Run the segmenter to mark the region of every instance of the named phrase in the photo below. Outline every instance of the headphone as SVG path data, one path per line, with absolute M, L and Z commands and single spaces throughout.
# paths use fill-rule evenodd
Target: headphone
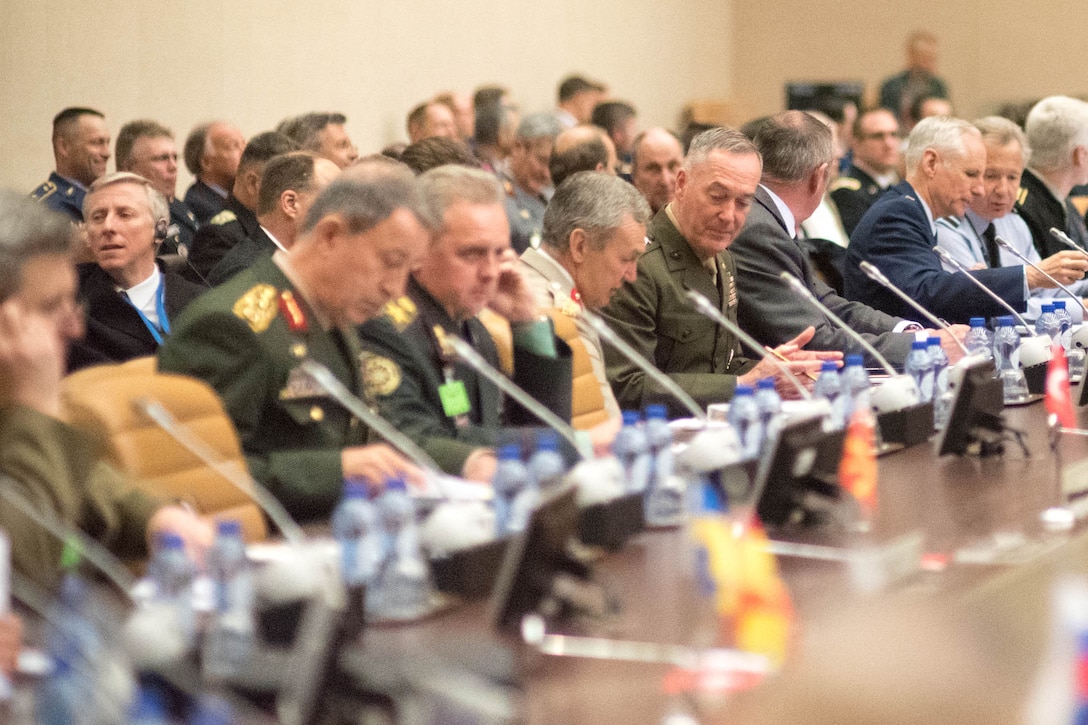
M 156 241 L 161 242 L 167 238 L 168 227 L 168 223 L 166 219 L 158 219 L 155 224 L 155 237 Z

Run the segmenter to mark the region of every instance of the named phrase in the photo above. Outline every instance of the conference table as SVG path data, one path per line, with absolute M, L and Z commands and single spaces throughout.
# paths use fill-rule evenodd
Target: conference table
M 862 536 L 842 530 L 772 533 L 774 538 L 844 550 L 864 540 L 877 550 L 911 538 L 922 545 L 922 566 L 873 592 L 859 591 L 845 562 L 779 555 L 779 568 L 793 600 L 799 650 L 806 636 L 856 606 L 864 617 L 877 617 L 906 603 L 941 613 L 958 613 L 980 646 L 974 654 L 1003 681 L 1018 683 L 1002 689 L 1002 697 L 1025 698 L 1048 636 L 1049 588 L 1057 570 L 1088 573 L 1088 538 L 1077 524 L 1070 532 L 1046 531 L 1039 513 L 1061 502 L 1058 481 L 1060 467 L 1088 457 L 1088 438 L 1063 435 L 1052 452 L 1043 402 L 1005 409 L 1007 424 L 1022 431 L 1030 457 L 1010 441 L 1002 457 L 936 457 L 932 440 L 879 458 L 878 504 L 871 532 Z M 486 601 L 465 604 L 413 625 L 367 628 L 361 644 L 348 654 L 349 669 L 379 674 L 387 664 L 408 653 L 419 663 L 465 661 L 468 669 L 521 682 L 515 704 L 527 721 L 545 723 L 658 723 L 680 701 L 663 690 L 669 665 L 543 655 L 514 636 L 495 632 Z M 682 530 L 645 531 L 596 562 L 593 579 L 618 606 L 616 611 L 574 624 L 554 625 L 557 630 L 586 635 L 658 643 L 706 645 L 705 633 L 715 620 L 709 602 L 698 595 Z M 763 687 L 773 691 L 775 676 L 742 696 L 745 715 L 736 714 L 732 697 L 703 698 L 691 707 L 703 722 L 754 722 Z M 1088 424 L 1088 414 L 1079 411 L 1080 422 Z

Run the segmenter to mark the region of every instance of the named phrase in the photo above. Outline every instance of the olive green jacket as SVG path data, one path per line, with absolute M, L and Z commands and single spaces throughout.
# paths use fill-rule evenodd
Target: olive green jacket
M 639 260 L 636 281 L 625 283 L 602 313 L 613 328 L 627 342 L 676 382 L 702 406 L 728 401 L 732 396 L 737 376 L 751 369 L 756 363 L 742 356 L 739 344 L 733 335 L 695 310 L 685 293 L 689 290 L 698 291 L 719 307 L 729 319 L 736 322 L 737 304 L 734 262 L 727 251 L 716 256 L 722 295 L 709 273 L 663 209 L 652 220 L 648 233 L 652 242 Z M 651 402 L 667 404 L 671 416 L 688 415 L 688 411 L 633 364 L 610 347 L 605 346 L 606 372 L 622 409 L 640 409 Z

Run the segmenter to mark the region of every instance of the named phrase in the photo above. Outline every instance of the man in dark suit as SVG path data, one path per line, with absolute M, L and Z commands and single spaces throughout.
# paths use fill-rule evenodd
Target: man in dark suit
M 323 364 L 356 396 L 363 393 L 356 325 L 379 313 L 388 300 L 402 293 L 408 272 L 421 258 L 429 239 L 423 220 L 429 220 L 409 171 L 398 178 L 382 178 L 379 183 L 340 178 L 315 199 L 290 256 L 281 252 L 263 258 L 225 284 L 207 292 L 178 319 L 174 332 L 159 352 L 159 369 L 191 375 L 206 381 L 219 394 L 239 434 L 251 473 L 271 490 L 294 517 L 305 520 L 326 519 L 340 498 L 344 479 L 361 478 L 377 489 L 388 477 L 405 474 L 415 477 L 419 472 L 386 445 L 366 445 L 368 429 L 314 383 L 298 366 L 308 358 Z
M 816 328 L 811 347 L 845 352 L 865 352 L 855 341 L 797 293 L 779 276 L 786 271 L 801 281 L 830 310 L 863 336 L 894 364 L 902 365 L 915 337 L 906 330 L 920 330 L 921 326 L 841 297 L 815 276 L 806 256 L 796 241 L 796 228 L 813 212 L 823 196 L 833 158 L 833 138 L 829 128 L 809 114 L 790 110 L 772 117 L 759 127 L 753 141 L 763 157 L 762 181 L 742 230 L 729 249 L 737 263 L 738 323 L 763 344 L 774 346 L 790 340 L 810 326 Z M 955 359 L 962 353 L 954 341 L 943 331 L 949 356 Z
M 475 480 L 490 481 L 496 462 L 493 448 L 503 427 L 539 423 L 503 399 L 500 389 L 456 358 L 447 338 L 453 334 L 469 342 L 484 359 L 497 366 L 498 354 L 495 342 L 477 316 L 485 307 L 511 321 L 515 382 L 562 419 L 571 421 L 571 349 L 554 335 L 548 318 L 541 320 L 530 287 L 518 269 L 518 260 L 511 247 L 502 189 L 491 173 L 465 167 L 441 166 L 418 177 L 428 206 L 442 219 L 421 265 L 412 273 L 406 296 L 387 305 L 384 315 L 360 327 L 364 350 L 364 375 L 368 398 L 385 418 L 416 441 L 446 471 Z
M 1022 177 L 1017 209 L 1030 229 L 1036 249 L 1044 259 L 1058 252 L 1070 249 L 1050 235 L 1051 227 L 1063 231 L 1077 244 L 1088 250 L 1088 230 L 1083 219 L 1069 198 L 1073 187 L 1088 183 L 1088 103 L 1064 96 L 1052 96 L 1039 101 L 1029 113 L 1025 123 L 1025 133 L 1032 154 Z
M 87 187 L 106 172 L 106 164 L 110 156 L 110 136 L 102 113 L 90 108 L 73 107 L 62 110 L 53 120 L 52 144 L 56 166 L 49 179 L 34 190 L 30 196 L 46 205 L 49 209 L 63 213 L 76 223 L 83 222 L 82 206 Z
M 296 150 L 296 144 L 282 134 L 273 131 L 259 134 L 253 137 L 243 151 L 230 195 L 226 199 L 223 210 L 214 216 L 196 232 L 188 260 L 193 281 L 206 282 L 211 269 L 232 247 L 255 234 L 259 227 L 256 215 L 261 176 L 266 163 L 275 156 Z
M 851 146 L 852 160 L 845 173 L 830 185 L 830 195 L 838 210 L 846 233 L 850 235 L 866 212 L 884 192 L 899 181 L 896 169 L 900 159 L 900 138 L 899 125 L 892 113 L 882 107 L 861 113 L 854 123 Z
M 148 181 L 134 174 L 119 172 L 98 179 L 91 185 L 84 203 L 88 246 L 96 261 L 79 266 L 80 296 L 87 310 L 86 336 L 70 345 L 69 370 L 104 362 L 117 362 L 154 354 L 170 332 L 172 320 L 206 288 L 184 279 L 156 261 L 156 250 L 167 228 L 168 211 L 164 198 Z
M 223 209 L 229 193 L 232 188 L 246 141 L 240 130 L 231 123 L 224 121 L 215 121 L 195 127 L 186 139 L 183 152 L 185 165 L 196 179 L 185 194 L 184 202 L 194 214 L 201 225 L 208 222 Z
M 916 311 L 893 293 L 871 279 L 858 266 L 864 260 L 878 267 L 891 281 L 930 312 L 949 321 L 967 323 L 972 316 L 997 316 L 1007 311 L 963 275 L 946 272 L 933 250 L 936 245 L 935 219 L 946 216 L 962 216 L 970 203 L 984 193 L 983 174 L 986 164 L 986 150 L 978 130 L 965 120 L 937 117 L 922 120 L 911 133 L 906 156 L 907 179 L 889 191 L 868 211 L 855 231 L 848 248 L 845 275 L 845 296 L 893 315 L 911 317 Z M 1025 310 L 1028 292 L 1023 267 L 977 270 L 970 273 L 1017 310 Z
M 207 277 L 209 284 L 218 285 L 250 266 L 261 257 L 270 256 L 278 249 L 286 251 L 292 247 L 298 235 L 300 227 L 313 200 L 341 172 L 334 162 L 310 152 L 296 151 L 276 157 L 266 164 L 262 177 L 257 209 L 258 227 L 252 235 L 232 247 L 210 271 Z

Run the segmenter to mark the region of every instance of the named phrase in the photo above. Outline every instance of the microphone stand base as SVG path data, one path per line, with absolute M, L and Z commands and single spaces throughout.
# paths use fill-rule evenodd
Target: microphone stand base
M 926 402 L 895 411 L 878 414 L 878 423 L 883 441 L 890 443 L 897 443 L 905 447 L 910 447 L 926 441 L 931 437 L 934 431 L 934 407 L 932 402 Z

